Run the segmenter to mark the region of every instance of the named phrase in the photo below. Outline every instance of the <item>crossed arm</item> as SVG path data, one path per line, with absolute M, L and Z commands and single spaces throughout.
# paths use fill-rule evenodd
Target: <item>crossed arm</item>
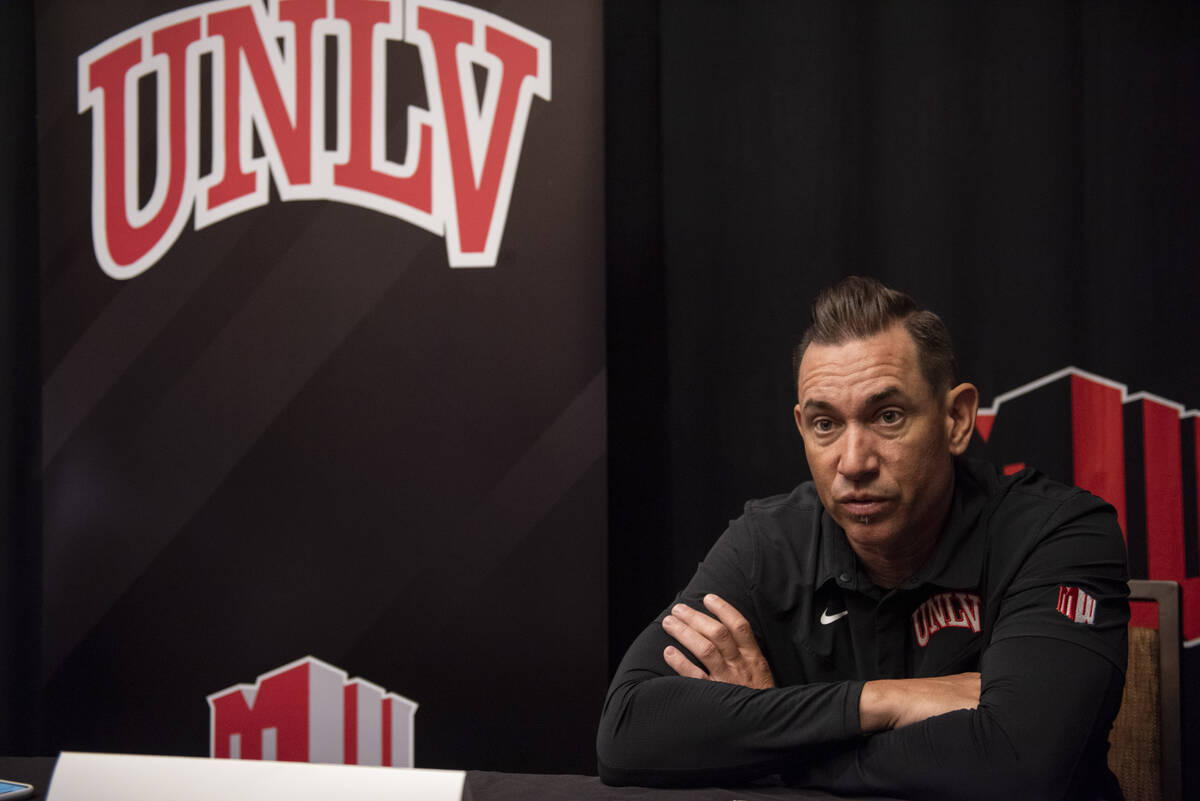
M 676 604 L 663 622 L 663 629 L 702 662 L 702 670 L 674 646 L 666 646 L 663 656 L 666 662 L 680 676 L 728 683 L 754 689 L 768 689 L 776 686 L 770 668 L 755 639 L 749 622 L 730 604 L 715 594 L 708 594 L 702 600 L 711 617 L 684 604 Z M 980 694 L 980 673 L 969 672 L 949 676 L 869 681 L 863 684 L 858 705 L 860 729 L 865 733 L 896 729 L 951 711 L 977 708 Z
M 628 653 L 609 692 L 598 740 L 601 776 L 607 783 L 651 785 L 728 784 L 781 772 L 792 783 L 850 794 L 878 794 L 920 798 L 1073 798 L 1097 766 L 1079 766 L 1103 736 L 1120 700 L 1121 673 L 1106 660 L 1082 646 L 1046 637 L 1013 637 L 989 646 L 978 674 L 874 682 L 846 681 L 778 687 L 745 619 L 731 606 L 712 594 L 703 600 L 710 615 L 678 605 L 659 627 L 648 628 Z M 646 667 L 663 659 L 676 676 Z M 681 649 L 693 653 L 697 665 Z

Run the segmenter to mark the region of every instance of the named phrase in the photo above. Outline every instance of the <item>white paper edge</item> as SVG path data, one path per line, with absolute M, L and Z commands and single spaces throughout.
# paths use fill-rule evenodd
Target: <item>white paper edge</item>
M 466 773 L 461 771 L 224 759 L 71 752 L 60 754 L 46 796 L 46 801 L 162 801 L 165 797 L 177 801 L 262 801 L 275 798 L 303 801 L 351 798 L 355 801 L 461 801 Z

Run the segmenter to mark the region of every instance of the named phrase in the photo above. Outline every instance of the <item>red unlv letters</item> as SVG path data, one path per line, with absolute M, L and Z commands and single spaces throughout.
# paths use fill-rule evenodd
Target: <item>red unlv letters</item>
M 944 628 L 964 628 L 976 633 L 981 632 L 981 602 L 979 596 L 973 593 L 955 592 L 947 592 L 932 596 L 919 606 L 912 615 L 913 626 L 917 642 L 920 647 L 926 646 L 932 634 Z
M 260 0 L 216 0 L 162 15 L 116 35 L 78 59 L 79 111 L 92 111 L 93 139 L 92 229 L 96 256 L 104 272 L 117 279 L 136 276 L 156 263 L 175 242 L 193 209 L 197 229 L 268 202 L 268 171 L 282 200 L 317 199 L 341 201 L 380 211 L 445 236 L 450 266 L 495 266 L 533 95 L 550 99 L 550 41 L 492 14 L 446 0 L 272 0 L 266 13 Z M 418 48 L 429 109 L 407 108 L 407 151 L 403 164 L 388 161 L 385 152 L 387 42 L 404 41 Z M 147 75 L 155 78 L 157 149 L 154 188 L 144 207 L 138 199 L 138 82 Z M 211 53 L 212 171 L 199 175 L 201 55 Z M 325 37 L 337 39 L 336 148 L 325 147 Z M 474 66 L 486 69 L 486 86 L 476 87 Z M 254 132 L 266 155 L 254 156 Z

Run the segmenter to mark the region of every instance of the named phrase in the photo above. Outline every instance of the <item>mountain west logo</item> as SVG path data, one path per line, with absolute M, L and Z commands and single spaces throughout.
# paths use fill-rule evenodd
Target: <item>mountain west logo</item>
M 1095 623 L 1096 602 L 1094 598 L 1077 587 L 1059 585 L 1056 609 L 1065 616 L 1075 622 L 1091 625 Z
M 206 697 L 210 708 L 210 755 L 214 757 L 404 767 L 413 767 L 413 720 L 418 704 L 359 678 L 348 681 L 346 672 L 314 658 L 307 657 L 259 676 L 254 685 L 238 684 Z
M 92 234 L 98 264 L 112 278 L 127 279 L 148 270 L 173 246 L 192 212 L 197 229 L 268 202 L 268 174 L 282 200 L 334 200 L 380 211 L 445 237 L 451 267 L 495 266 L 533 96 L 550 100 L 550 41 L 497 16 L 462 4 L 440 0 L 271 0 L 265 12 L 261 0 L 215 0 L 156 17 L 110 38 L 78 58 L 79 112 L 92 111 Z M 429 108 L 407 107 L 407 151 L 401 164 L 388 159 L 386 148 L 388 42 L 403 42 L 417 48 Z M 139 93 L 153 78 L 156 151 L 153 191 L 143 206 L 139 197 Z M 211 115 L 211 170 L 201 176 L 201 108 Z M 324 131 L 336 120 L 336 145 L 328 150 Z M 335 93 L 325 86 L 330 69 L 336 76 Z M 336 44 L 336 63 L 325 64 L 332 44 Z M 476 75 L 487 75 L 483 86 L 476 86 Z
M 990 408 L 980 410 L 978 420 L 979 454 L 1013 473 L 1029 463 L 1057 480 L 1083 487 L 1113 505 L 1125 535 L 1130 578 L 1174 580 L 1182 584 L 1182 628 L 1189 644 L 1200 644 L 1200 414 L 1177 402 L 1144 392 L 1130 393 L 1125 385 L 1069 366 L 997 397 Z M 1133 608 L 1134 625 L 1156 626 L 1153 607 L 1138 605 Z M 1070 609 L 1089 615 L 1088 607 L 1077 604 Z

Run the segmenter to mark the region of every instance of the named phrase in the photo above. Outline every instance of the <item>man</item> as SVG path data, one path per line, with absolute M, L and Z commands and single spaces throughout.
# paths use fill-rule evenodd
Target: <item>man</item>
M 973 432 L 979 396 L 974 385 L 958 382 L 952 345 L 941 319 L 874 280 L 852 277 L 821 293 L 813 307 L 813 322 L 793 354 L 798 401 L 793 411 L 813 478 L 787 495 L 751 502 L 720 538 L 678 599 L 632 644 L 610 687 L 597 738 L 601 777 L 610 784 L 727 784 L 778 773 L 791 783 L 851 794 L 876 794 L 925 799 L 1120 799 L 1120 790 L 1106 765 L 1107 737 L 1123 691 L 1128 610 L 1124 543 L 1111 506 L 1081 490 L 1060 485 L 1030 470 L 1003 478 L 991 466 L 963 457 Z

